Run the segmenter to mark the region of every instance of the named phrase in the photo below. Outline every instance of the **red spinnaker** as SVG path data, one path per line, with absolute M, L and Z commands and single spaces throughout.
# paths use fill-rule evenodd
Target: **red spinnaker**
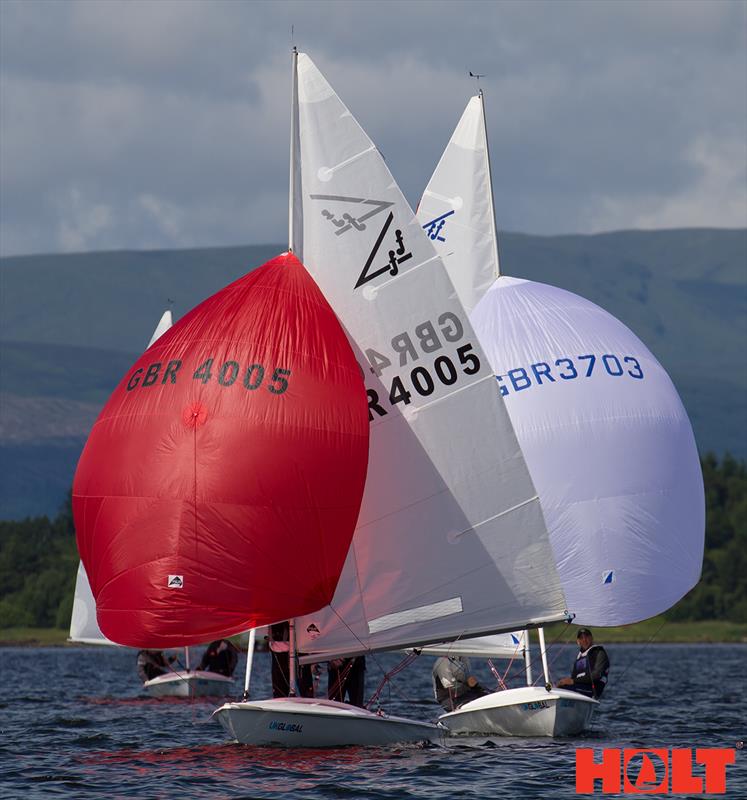
M 316 610 L 330 602 L 353 534 L 364 487 L 368 456 L 368 409 L 362 374 L 341 325 L 311 277 L 293 254 L 283 254 L 217 293 L 186 315 L 148 349 L 121 381 L 96 421 L 78 464 L 73 491 L 73 505 L 79 551 L 96 600 L 99 627 L 112 641 L 139 648 L 161 648 L 199 643 Z

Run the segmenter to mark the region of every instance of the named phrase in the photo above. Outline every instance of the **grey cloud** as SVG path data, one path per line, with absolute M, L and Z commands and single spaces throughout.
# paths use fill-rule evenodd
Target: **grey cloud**
M 0 168 L 2 175 L 0 250 L 3 254 L 74 249 L 165 247 L 283 241 L 286 237 L 289 58 L 291 24 L 297 44 L 311 55 L 378 146 L 409 200 L 415 205 L 475 85 L 465 71 L 484 71 L 499 228 L 539 233 L 578 232 L 643 225 L 739 224 L 747 213 L 746 162 L 747 115 L 745 7 L 741 2 L 465 3 L 423 2 L 5 2 L 0 3 Z

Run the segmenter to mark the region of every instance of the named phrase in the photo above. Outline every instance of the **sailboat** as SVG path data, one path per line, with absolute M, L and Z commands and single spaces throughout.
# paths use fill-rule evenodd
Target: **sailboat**
M 419 204 L 418 218 L 439 253 L 487 353 L 541 503 L 568 608 L 584 625 L 605 626 L 629 624 L 665 611 L 698 582 L 704 543 L 704 491 L 698 456 L 690 422 L 670 378 L 641 341 L 619 321 L 593 303 L 562 289 L 500 274 L 484 97 L 481 90 L 468 104 Z M 534 688 L 534 698 L 526 688 L 501 691 L 467 704 L 439 719 L 454 733 L 569 735 L 585 729 L 595 701 L 559 689 Z M 543 634 L 539 629 L 545 684 L 550 685 Z M 454 646 L 469 648 L 462 640 Z
M 190 651 L 188 647 L 184 649 L 184 668 L 173 668 L 168 672 L 144 682 L 143 687 L 152 697 L 194 697 L 201 696 L 218 697 L 230 694 L 233 684 L 233 679 L 219 674 L 190 668 Z M 69 641 L 86 644 L 118 646 L 102 633 L 96 620 L 96 605 L 83 563 L 80 561 L 77 572 L 70 626 Z M 173 324 L 172 310 L 167 309 L 162 315 L 148 343 L 146 350 L 152 346 Z
M 309 57 L 294 53 L 291 164 L 291 243 L 334 309 L 354 345 L 365 380 L 371 432 L 366 486 L 353 539 L 332 602 L 295 620 L 293 648 L 308 662 L 413 646 L 567 619 L 566 607 L 539 502 L 487 360 L 441 262 L 374 145 Z M 348 705 L 313 699 L 282 698 L 224 704 L 214 714 L 233 739 L 243 743 L 300 746 L 394 743 L 440 737 L 442 730 L 431 724 L 384 716 Z

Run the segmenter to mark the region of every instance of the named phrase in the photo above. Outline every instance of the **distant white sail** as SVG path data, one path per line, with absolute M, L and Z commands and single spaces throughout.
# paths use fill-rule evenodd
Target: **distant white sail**
M 499 274 L 498 254 L 491 189 L 489 158 L 482 100 L 479 95 L 470 100 L 422 197 L 418 209 L 418 218 L 428 237 L 436 247 L 466 311 L 471 312 Z
M 675 387 L 658 361 L 631 331 L 600 307 L 576 295 L 548 285 L 502 276 L 486 287 L 489 245 L 495 233 L 492 197 L 487 176 L 488 166 L 482 95 L 470 101 L 420 203 L 419 218 L 427 231 L 446 198 L 459 198 L 459 206 L 433 241 L 462 297 L 479 301 L 469 316 L 493 368 L 543 508 L 569 611 L 586 625 L 623 625 L 653 616 L 669 608 L 697 583 L 702 565 L 705 520 L 702 475 L 692 429 Z M 474 170 L 473 178 L 460 172 Z
M 79 561 L 75 590 L 69 637 L 70 641 L 90 644 L 109 645 L 118 646 L 107 638 L 106 638 L 99 628 L 96 618 L 96 605 L 83 564 Z
M 163 314 L 146 348 L 147 349 L 153 345 L 173 324 L 172 314 L 171 310 L 166 310 Z
M 79 562 L 74 595 L 73 609 L 71 617 L 69 640 L 88 644 L 117 645 L 104 636 L 98 625 L 96 617 L 96 606 L 88 578 L 82 563 Z M 172 311 L 166 310 L 163 314 L 146 348 L 147 349 L 155 343 L 173 324 Z
M 298 621 L 298 650 L 340 654 L 399 647 L 521 627 L 563 617 L 566 608 L 539 503 L 493 375 L 446 272 L 372 142 L 305 54 L 298 55 L 298 138 L 294 148 L 300 159 L 301 197 L 295 198 L 293 220 L 300 229 L 291 236 L 299 253 L 357 347 L 370 398 L 371 436 L 367 485 L 353 542 L 331 608 Z

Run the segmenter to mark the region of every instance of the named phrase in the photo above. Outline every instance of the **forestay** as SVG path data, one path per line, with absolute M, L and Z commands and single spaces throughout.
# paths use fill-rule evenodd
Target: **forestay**
M 302 196 L 294 201 L 295 243 L 303 242 L 303 259 L 356 345 L 366 381 L 371 429 L 368 476 L 356 533 L 331 607 L 298 622 L 299 649 L 330 655 L 404 646 L 516 628 L 564 616 L 565 605 L 538 500 L 489 365 L 442 265 L 372 142 L 306 55 L 298 55 L 298 137 L 295 143 Z
M 418 209 L 418 218 L 426 234 L 435 246 L 466 310 L 470 313 L 500 273 L 492 198 L 489 160 L 482 94 L 471 98 L 421 199 Z

